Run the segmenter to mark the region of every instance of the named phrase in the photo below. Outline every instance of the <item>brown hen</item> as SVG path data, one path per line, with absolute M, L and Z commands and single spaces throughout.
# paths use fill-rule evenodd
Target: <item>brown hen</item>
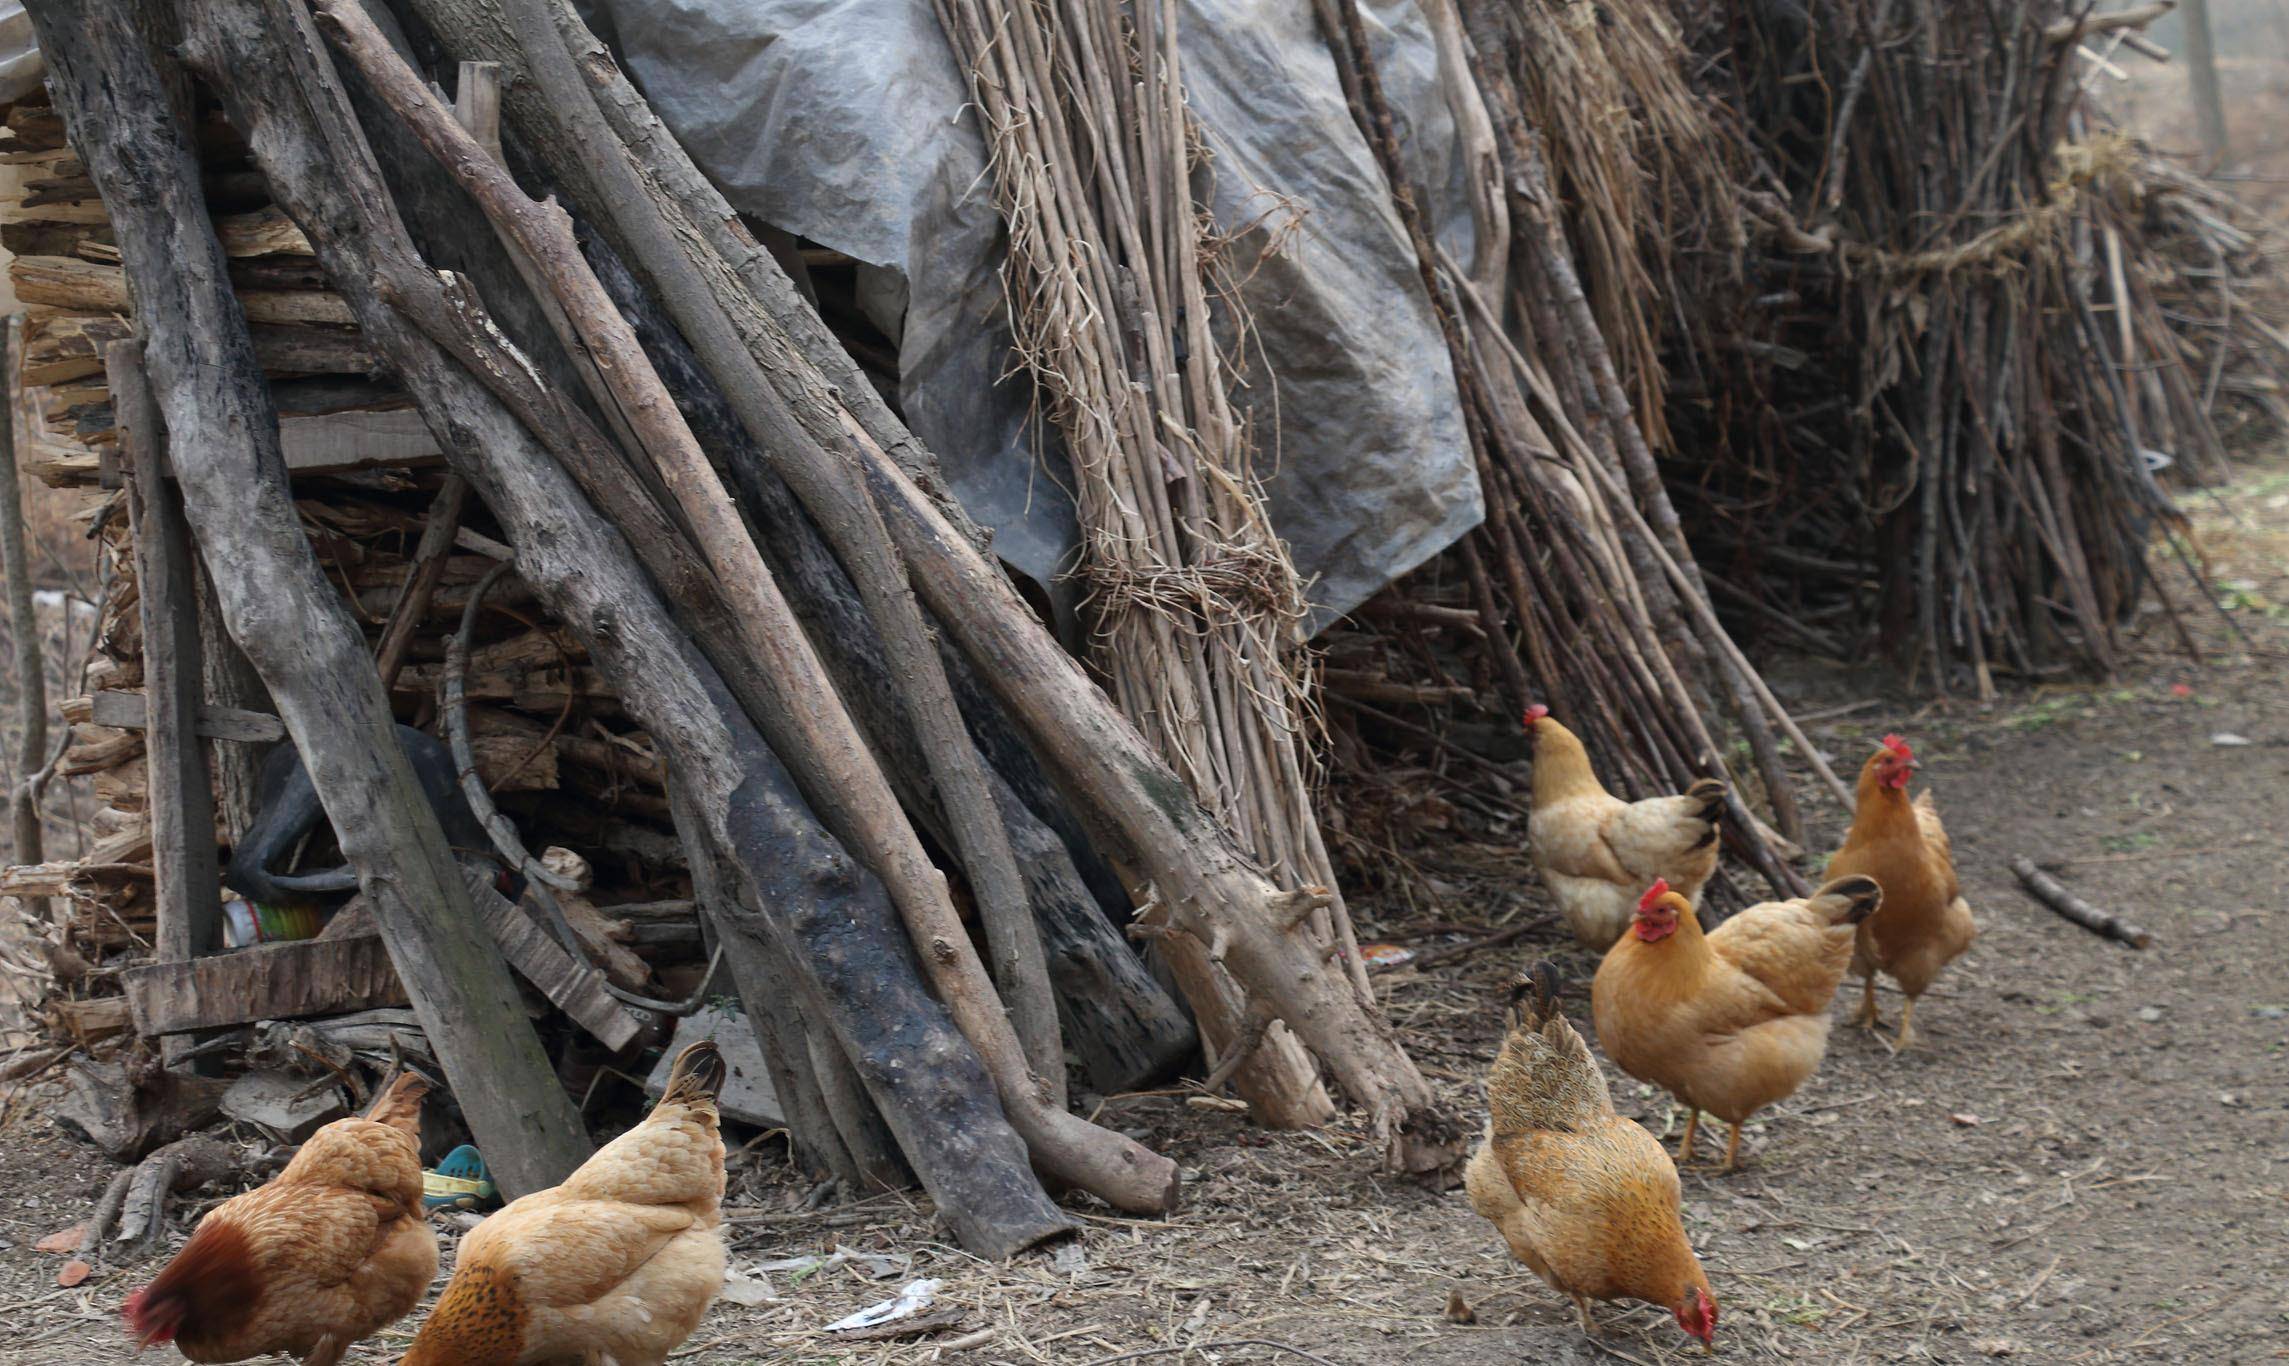
M 1556 1007 L 1556 970 L 1541 962 L 1512 985 L 1513 1024 L 1488 1079 L 1490 1119 L 1485 1140 L 1466 1168 L 1466 1190 L 1473 1208 L 1498 1227 L 1515 1256 L 1554 1289 L 1573 1298 L 1584 1332 L 1596 1333 L 1589 1300 L 1636 1299 L 1670 1308 L 1684 1332 L 1711 1344 L 1718 1313 L 1706 1276 L 1682 1229 L 1677 1169 L 1659 1143 L 1639 1124 L 1616 1116 L 1603 1073 L 1580 1037 Z
M 426 1290 L 439 1262 L 437 1240 L 423 1210 L 418 1111 L 428 1083 L 407 1073 L 386 1090 L 365 1117 L 337 1120 L 314 1133 L 273 1181 L 216 1206 L 201 1219 L 190 1240 L 152 1282 L 125 1302 L 123 1314 L 140 1347 L 170 1342 L 194 1363 L 236 1362 L 274 1353 L 296 1356 L 307 1366 L 334 1366 L 353 1344 L 411 1311 Z
M 714 1045 L 702 1040 L 679 1054 L 662 1097 L 647 1118 L 599 1150 L 560 1186 L 522 1197 L 490 1217 L 462 1239 L 453 1277 L 404 1358 L 402 1366 L 514 1366 L 563 1360 L 658 1366 L 694 1331 L 724 1282 L 726 1259 L 720 1215 L 725 1159 L 715 1098 L 726 1068 Z

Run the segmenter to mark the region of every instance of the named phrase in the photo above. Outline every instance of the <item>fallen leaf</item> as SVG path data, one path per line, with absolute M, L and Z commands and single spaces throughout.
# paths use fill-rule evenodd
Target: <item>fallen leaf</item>
M 2215 747 L 2234 748 L 2249 747 L 2253 742 L 2244 736 L 2231 732 L 2219 732 L 2210 736 L 2210 743 Z
M 35 1250 L 48 1253 L 71 1253 L 79 1251 L 83 1244 L 86 1230 L 85 1225 L 81 1224 L 57 1231 L 38 1241 L 35 1245 Z
M 1471 1305 L 1466 1301 L 1458 1290 L 1451 1290 L 1445 1310 L 1445 1317 L 1448 1321 L 1459 1324 L 1470 1324 L 1476 1322 L 1477 1316 Z
M 1967 1112 L 1954 1112 L 1949 1115 L 1952 1122 L 1961 1127 L 1977 1127 L 1982 1121 L 1978 1115 Z
M 76 1287 L 88 1279 L 94 1269 L 86 1262 L 75 1257 L 58 1270 L 55 1280 L 57 1285 L 66 1288 Z

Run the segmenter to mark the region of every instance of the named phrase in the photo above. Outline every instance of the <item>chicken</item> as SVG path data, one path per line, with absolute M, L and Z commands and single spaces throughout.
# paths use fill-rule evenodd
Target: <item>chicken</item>
M 1641 901 L 1630 932 L 1607 953 L 1593 981 L 1593 1013 L 1600 1041 L 1609 1059 L 1628 1074 L 1670 1090 L 1690 1110 L 1678 1157 L 1689 1163 L 1700 1113 L 1706 1110 L 1731 1124 L 1724 1170 L 1736 1168 L 1742 1125 L 1751 1114 L 1794 1093 L 1819 1066 L 1830 1028 L 1828 1008 L 1850 960 L 1857 928 L 1885 899 L 1874 879 L 1858 876 L 1831 880 L 1808 898 L 1753 905 L 1705 935 L 1686 900 L 1657 881 Z
M 427 1289 L 438 1265 L 438 1240 L 424 1213 L 418 1113 L 428 1083 L 406 1073 L 382 1094 L 365 1117 L 338 1120 L 316 1131 L 273 1181 L 218 1205 L 202 1218 L 188 1242 L 151 1283 L 125 1301 L 122 1313 L 140 1348 L 171 1341 L 190 1362 L 237 1362 L 277 1352 L 297 1356 L 307 1366 L 334 1366 L 354 1343 L 410 1312 Z
M 1626 803 L 1608 794 L 1593 771 L 1582 742 L 1538 704 L 1528 708 L 1524 722 L 1534 744 L 1533 807 L 1528 826 L 1530 853 L 1575 937 L 1586 948 L 1601 951 L 1611 946 L 1631 923 L 1633 905 L 1640 891 L 1654 879 L 1664 879 L 1690 902 L 1717 868 L 1717 820 L 1725 799 L 1725 784 L 1713 778 L 1696 781 L 1684 794 Z
M 451 1280 L 402 1361 L 402 1366 L 513 1366 L 562 1360 L 621 1366 L 658 1366 L 695 1330 L 723 1284 L 727 1262 L 719 1208 L 725 1185 L 725 1157 L 715 1100 L 726 1066 L 712 1043 L 693 1043 L 678 1056 L 662 1097 L 647 1118 L 599 1150 L 561 1185 L 514 1200 L 463 1238 Z
M 1704 1271 L 1683 1233 L 1679 1176 L 1666 1151 L 1641 1125 L 1616 1115 L 1603 1073 L 1581 1038 L 1556 1007 L 1557 973 L 1541 962 L 1513 983 L 1512 1027 L 1488 1077 L 1490 1120 L 1485 1139 L 1466 1168 L 1466 1192 L 1474 1210 L 1497 1226 L 1515 1256 L 1554 1289 L 1573 1298 L 1584 1332 L 1596 1333 L 1589 1300 L 1637 1299 L 1671 1309 L 1683 1331 L 1711 1345 L 1719 1313 Z
M 1905 997 L 1895 1051 L 1911 1046 L 1914 1004 L 1946 965 L 1965 952 L 1977 934 L 1973 912 L 1961 895 L 1950 843 L 1928 788 L 1911 804 L 1905 790 L 1918 764 L 1906 740 L 1888 734 L 1864 765 L 1857 784 L 1854 820 L 1840 849 L 1829 862 L 1828 876 L 1863 875 L 1875 878 L 1885 890 L 1882 910 L 1860 929 L 1851 971 L 1863 980 L 1863 1000 L 1856 1022 L 1869 1030 L 1878 1027 L 1874 974 L 1879 970 L 1896 980 Z

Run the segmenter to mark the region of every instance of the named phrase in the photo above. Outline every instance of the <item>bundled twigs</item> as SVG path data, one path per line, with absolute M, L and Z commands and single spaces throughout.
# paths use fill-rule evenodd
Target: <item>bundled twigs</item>
M 1198 155 L 1177 66 L 1175 6 L 1149 0 L 1130 11 L 1100 0 L 1056 6 L 998 0 L 943 0 L 940 21 L 970 71 L 1012 240 L 1005 270 L 1014 336 L 1071 459 L 1085 548 L 1080 564 L 1100 662 L 1126 715 L 1277 880 L 1334 887 L 1312 806 L 1297 627 L 1304 609 L 1296 574 L 1264 516 L 1250 467 L 1250 433 L 1227 397 L 1235 378 L 1211 328 L 1210 272 L 1192 180 Z M 1245 1003 L 1205 946 L 1149 920 L 1192 1002 L 1209 1046 L 1228 1064 L 1233 1050 L 1255 1050 L 1235 1075 L 1260 1120 L 1290 1127 L 1317 1122 L 1330 1111 L 1310 1061 L 1283 1026 L 1249 1028 Z M 1308 918 L 1312 936 L 1368 992 L 1346 911 L 1334 896 Z
M 2272 352 L 2260 332 L 2172 320 L 2158 291 L 2186 297 L 2185 272 L 2157 258 L 2156 233 L 2199 224 L 2192 251 L 2225 250 L 2238 234 L 2191 194 L 2140 215 L 2144 187 L 2171 179 L 2130 142 L 2097 126 L 2084 97 L 2074 35 L 2106 27 L 2060 5 L 2012 6 L 1981 0 L 1825 0 L 1806 9 L 1748 3 L 1727 7 L 1719 71 L 1766 176 L 1789 196 L 1744 196 L 1765 227 L 1746 282 L 1692 288 L 1695 334 L 1737 339 L 1704 401 L 1671 413 L 1712 455 L 1690 484 L 1696 532 L 1722 573 L 1790 621 L 1839 616 L 1867 627 L 1848 647 L 1875 644 L 1942 688 L 1962 674 L 1986 697 L 1997 671 L 2031 675 L 2070 665 L 2111 672 L 2121 652 L 2115 633 L 2151 582 L 2149 549 L 2179 522 L 2155 475 L 2171 465 L 2200 476 L 2223 454 L 2212 415 L 2229 357 Z M 2199 267 L 2221 277 L 2197 311 L 2230 322 L 2233 272 L 2220 258 Z M 2278 375 L 2289 354 L 2265 355 Z

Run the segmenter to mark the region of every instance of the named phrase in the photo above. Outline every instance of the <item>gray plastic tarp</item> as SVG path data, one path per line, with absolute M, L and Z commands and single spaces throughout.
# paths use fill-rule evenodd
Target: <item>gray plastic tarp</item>
M 1077 535 L 1061 450 L 1032 424 L 1030 384 L 1016 377 L 999 271 L 1003 241 L 975 111 L 928 0 L 591 0 L 634 80 L 740 212 L 859 259 L 867 311 L 899 344 L 901 402 L 910 426 L 938 455 L 955 490 L 1013 568 L 1047 585 L 1069 566 Z M 1308 0 L 1181 0 L 1178 31 L 1186 90 L 1212 150 L 1215 218 L 1228 231 L 1256 224 L 1233 247 L 1260 347 L 1251 389 L 1272 519 L 1310 585 L 1314 630 L 1444 548 L 1479 521 L 1483 511 L 1446 351 L 1378 168 L 1352 119 Z M 1412 0 L 1366 0 L 1362 7 L 1413 169 L 1430 177 L 1429 204 L 1447 250 L 1467 261 L 1472 240 L 1451 123 L 1435 89 L 1432 43 Z

